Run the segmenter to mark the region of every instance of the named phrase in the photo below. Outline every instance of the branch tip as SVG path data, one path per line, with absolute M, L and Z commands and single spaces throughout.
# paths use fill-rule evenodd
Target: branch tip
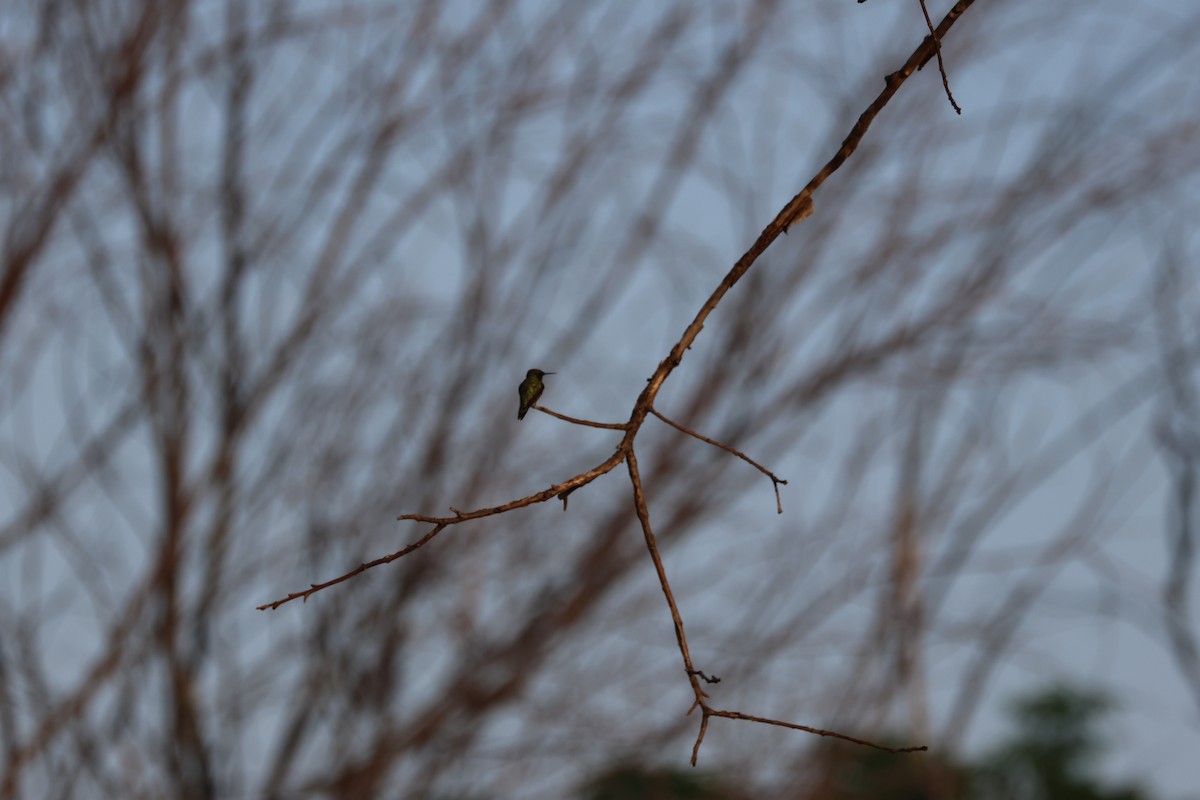
M 710 677 L 700 670 L 692 669 L 686 671 L 689 676 L 696 676 L 710 684 L 716 684 L 721 682 L 721 678 L 716 676 Z

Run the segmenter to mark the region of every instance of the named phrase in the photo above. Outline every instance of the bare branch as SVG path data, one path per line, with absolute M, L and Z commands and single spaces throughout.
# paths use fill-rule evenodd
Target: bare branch
M 652 528 L 635 452 L 630 447 L 626 460 L 633 490 L 635 510 L 642 529 L 646 545 L 671 614 L 677 640 L 686 673 L 698 703 L 703 707 L 706 695 L 700 686 L 698 678 L 701 673 L 693 665 L 688 647 L 682 618 L 671 589 Z
M 926 6 L 926 0 L 919 0 L 920 6 L 934 45 L 939 68 L 941 75 L 945 92 L 952 107 L 957 114 L 961 115 L 962 111 L 956 102 L 950 89 L 940 46 L 940 37 L 934 27 Z
M 400 515 L 397 520 L 424 522 L 437 526 L 421 539 L 399 551 L 360 565 L 353 570 L 329 581 L 311 585 L 309 589 L 291 593 L 283 598 L 258 606 L 256 610 L 274 610 L 293 599 L 304 599 L 316 592 L 350 579 L 374 567 L 390 563 L 411 553 L 430 541 L 446 527 L 471 520 L 495 515 L 555 498 L 563 499 L 565 508 L 565 498 L 569 493 L 611 470 L 624 459 L 623 451 L 619 449 L 609 459 L 596 467 L 541 492 L 495 507 L 464 512 L 451 507 L 454 517 L 438 517 L 416 514 Z
M 699 440 L 722 449 L 743 460 L 764 474 L 772 481 L 777 501 L 777 513 L 783 513 L 778 485 L 786 485 L 787 481 L 778 477 L 772 472 L 764 467 L 735 448 L 704 436 L 669 419 L 652 407 L 649 412 L 676 429 Z
M 295 599 L 300 599 L 304 602 L 314 593 L 352 578 L 372 568 L 390 563 L 415 551 L 430 541 L 446 528 L 448 524 L 443 523 L 437 525 L 428 533 L 419 540 L 401 550 L 375 560 L 361 564 L 353 570 L 338 577 L 323 583 L 313 585 L 308 589 L 300 592 L 290 593 L 284 598 L 257 607 L 257 610 L 273 610 Z
M 571 417 L 551 410 L 535 403 L 531 406 L 533 408 L 554 417 L 571 423 L 583 426 L 605 429 L 622 430 L 628 430 L 629 423 L 602 423 Z
M 906 753 L 927 751 L 929 747 L 925 745 L 895 748 L 890 747 L 868 740 L 854 737 L 838 732 L 777 720 L 750 715 L 738 712 L 705 709 L 706 716 L 710 716 L 738 720 L 742 720 L 798 730 L 824 737 L 834 738 L 867 747 L 893 753 Z M 693 766 L 703 735 L 703 728 L 694 748 L 693 757 Z
M 635 510 L 674 625 L 678 646 L 696 702 L 703 712 L 699 735 L 693 750 L 693 765 L 706 729 L 708 717 L 714 715 L 784 726 L 887 749 L 849 736 L 730 712 L 715 712 L 706 705 L 707 696 L 699 681 L 715 682 L 693 666 L 682 621 L 654 535 L 633 444 L 647 414 L 652 413 L 674 428 L 736 455 L 771 478 L 777 499 L 777 513 L 783 513 L 778 485 L 785 482 L 737 450 L 676 424 L 653 409 L 653 402 L 666 379 L 680 363 L 703 328 L 704 322 L 724 297 L 775 240 L 792 225 L 813 215 L 813 193 L 855 151 L 873 120 L 907 78 L 937 51 L 939 31 L 914 51 L 902 69 L 888 76 L 884 90 L 860 117 L 836 154 L 801 191 L 780 211 L 747 252 L 736 262 L 658 367 L 635 402 L 627 424 L 598 423 L 572 418 L 535 405 L 539 410 L 573 424 L 626 431 L 618 450 L 603 464 L 541 492 L 498 506 L 467 512 L 452 508 L 453 518 L 406 513 L 397 519 L 432 523 L 436 527 L 422 539 L 400 551 L 364 564 L 337 578 L 259 607 L 259 610 L 274 609 L 296 598 L 305 599 L 314 592 L 347 580 L 375 566 L 389 563 L 419 548 L 450 525 L 502 513 L 557 497 L 563 501 L 564 511 L 571 492 L 614 468 L 623 459 L 627 464 L 634 496 Z M 943 34 L 973 0 L 961 0 L 938 27 Z

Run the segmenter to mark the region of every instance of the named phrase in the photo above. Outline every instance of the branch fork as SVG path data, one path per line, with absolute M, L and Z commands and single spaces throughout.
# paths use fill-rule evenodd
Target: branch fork
M 368 570 L 398 560 L 424 546 L 448 527 L 558 498 L 566 511 L 568 495 L 624 463 L 628 470 L 636 514 L 674 626 L 677 642 L 694 698 L 689 714 L 697 708 L 703 713 L 690 760 L 694 767 L 711 718 L 716 717 L 782 727 L 837 739 L 897 754 L 927 750 L 926 746 L 893 748 L 838 732 L 711 707 L 701 682 L 712 686 L 720 681 L 693 666 L 682 618 L 670 585 L 652 526 L 633 443 L 647 416 L 652 414 L 671 427 L 740 458 L 767 476 L 775 489 L 778 514 L 783 510 L 778 486 L 788 483 L 741 451 L 675 423 L 652 406 L 664 382 L 679 365 L 704 326 L 705 321 L 727 293 L 781 234 L 813 213 L 812 198 L 818 188 L 854 153 L 874 119 L 908 78 L 935 55 L 940 63 L 946 93 L 955 109 L 961 113 L 950 92 L 941 58 L 940 40 L 974 0 L 959 0 L 935 29 L 921 0 L 930 34 L 900 69 L 888 75 L 883 90 L 860 116 L 835 154 L 796 196 L 788 202 L 728 272 L 648 380 L 625 423 L 603 423 L 568 416 L 535 404 L 531 407 L 570 424 L 623 431 L 623 437 L 611 456 L 596 466 L 537 493 L 494 507 L 463 511 L 451 506 L 451 518 L 408 513 L 397 518 L 434 525 L 423 537 L 394 553 L 363 563 L 343 575 L 257 607 L 261 610 L 275 609 L 298 598 L 304 603 L 312 594 L 351 579 Z

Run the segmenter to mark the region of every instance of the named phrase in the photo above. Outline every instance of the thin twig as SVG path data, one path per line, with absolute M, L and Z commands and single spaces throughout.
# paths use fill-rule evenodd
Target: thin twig
M 777 513 L 783 514 L 779 489 L 779 484 L 786 485 L 787 481 L 778 477 L 774 473 L 736 449 L 720 442 L 709 438 L 673 421 L 651 407 L 649 412 L 664 422 L 682 432 L 711 445 L 718 447 L 743 460 L 760 471 L 772 481 L 777 501 Z
M 706 695 L 701 686 L 698 678 L 699 672 L 693 665 L 688 647 L 682 618 L 671 589 L 652 528 L 635 452 L 630 445 L 626 459 L 634 495 L 635 510 L 641 526 L 646 544 L 658 577 L 673 620 L 677 641 L 687 675 L 697 701 L 703 709 Z
M 798 730 L 820 736 L 834 738 L 891 753 L 906 753 L 928 751 L 927 745 L 894 748 L 833 731 L 730 711 L 712 709 L 702 704 L 704 718 L 696 741 L 693 748 L 692 765 L 695 766 L 699 748 L 707 728 L 707 717 L 718 717 L 736 720 L 741 720 Z
M 532 404 L 533 408 L 549 415 L 568 422 L 579 425 L 597 428 L 619 430 L 627 430 L 630 423 L 604 423 L 585 420 L 568 416 L 551 410 L 537 404 Z
M 351 571 L 324 583 L 312 584 L 309 589 L 300 592 L 290 593 L 285 597 L 257 607 L 257 610 L 274 610 L 293 600 L 301 598 L 304 603 L 309 596 L 316 592 L 350 579 L 372 568 L 393 562 L 418 549 L 430 541 L 446 528 L 448 524 L 438 524 L 427 534 L 416 542 L 407 546 L 401 550 L 372 561 L 363 563 Z
M 561 483 L 552 486 L 540 492 L 498 506 L 468 511 L 451 510 L 456 514 L 452 517 L 440 517 L 417 514 L 407 514 L 396 517 L 400 521 L 414 521 L 435 524 L 456 524 L 469 520 L 495 515 L 549 500 L 587 484 L 616 467 L 625 458 L 622 444 L 606 461 Z
M 702 742 L 707 731 L 708 722 L 710 715 L 709 709 L 704 708 L 700 727 L 698 732 L 698 736 L 693 748 L 691 760 L 691 766 L 695 767 L 697 763 L 699 749 Z
M 920 5 L 932 39 L 946 95 L 953 108 L 957 114 L 961 115 L 962 111 L 956 102 L 951 92 L 940 46 L 940 38 L 935 30 L 930 16 L 927 9 L 925 0 L 919 0 Z
M 700 670 L 695 670 L 691 673 L 699 677 L 707 683 L 714 684 L 721 682 L 721 678 L 716 676 L 709 676 Z

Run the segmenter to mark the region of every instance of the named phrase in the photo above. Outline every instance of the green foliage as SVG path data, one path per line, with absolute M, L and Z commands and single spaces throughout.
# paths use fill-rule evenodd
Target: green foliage
M 1103 693 L 1060 684 L 1019 699 L 1014 703 L 1012 714 L 1016 728 L 1010 740 L 1002 745 L 974 769 L 971 797 L 985 800 L 1149 800 L 1149 795 L 1132 786 L 1106 788 L 1092 772 L 1107 746 L 1097 727 L 1114 706 L 1111 699 Z
M 582 800 L 742 800 L 749 796 L 722 785 L 713 777 L 702 771 L 692 770 L 662 769 L 632 765 L 614 767 L 592 779 L 584 788 L 579 796 Z
M 814 766 L 819 774 L 805 782 L 813 784 L 804 798 L 827 800 L 858 800 L 868 798 L 887 798 L 891 800 L 937 800 L 963 797 L 962 791 L 967 784 L 965 772 L 961 767 L 930 752 L 898 754 L 869 749 L 847 743 L 830 741 L 822 743 Z M 894 741 L 887 744 L 902 746 L 902 742 Z

